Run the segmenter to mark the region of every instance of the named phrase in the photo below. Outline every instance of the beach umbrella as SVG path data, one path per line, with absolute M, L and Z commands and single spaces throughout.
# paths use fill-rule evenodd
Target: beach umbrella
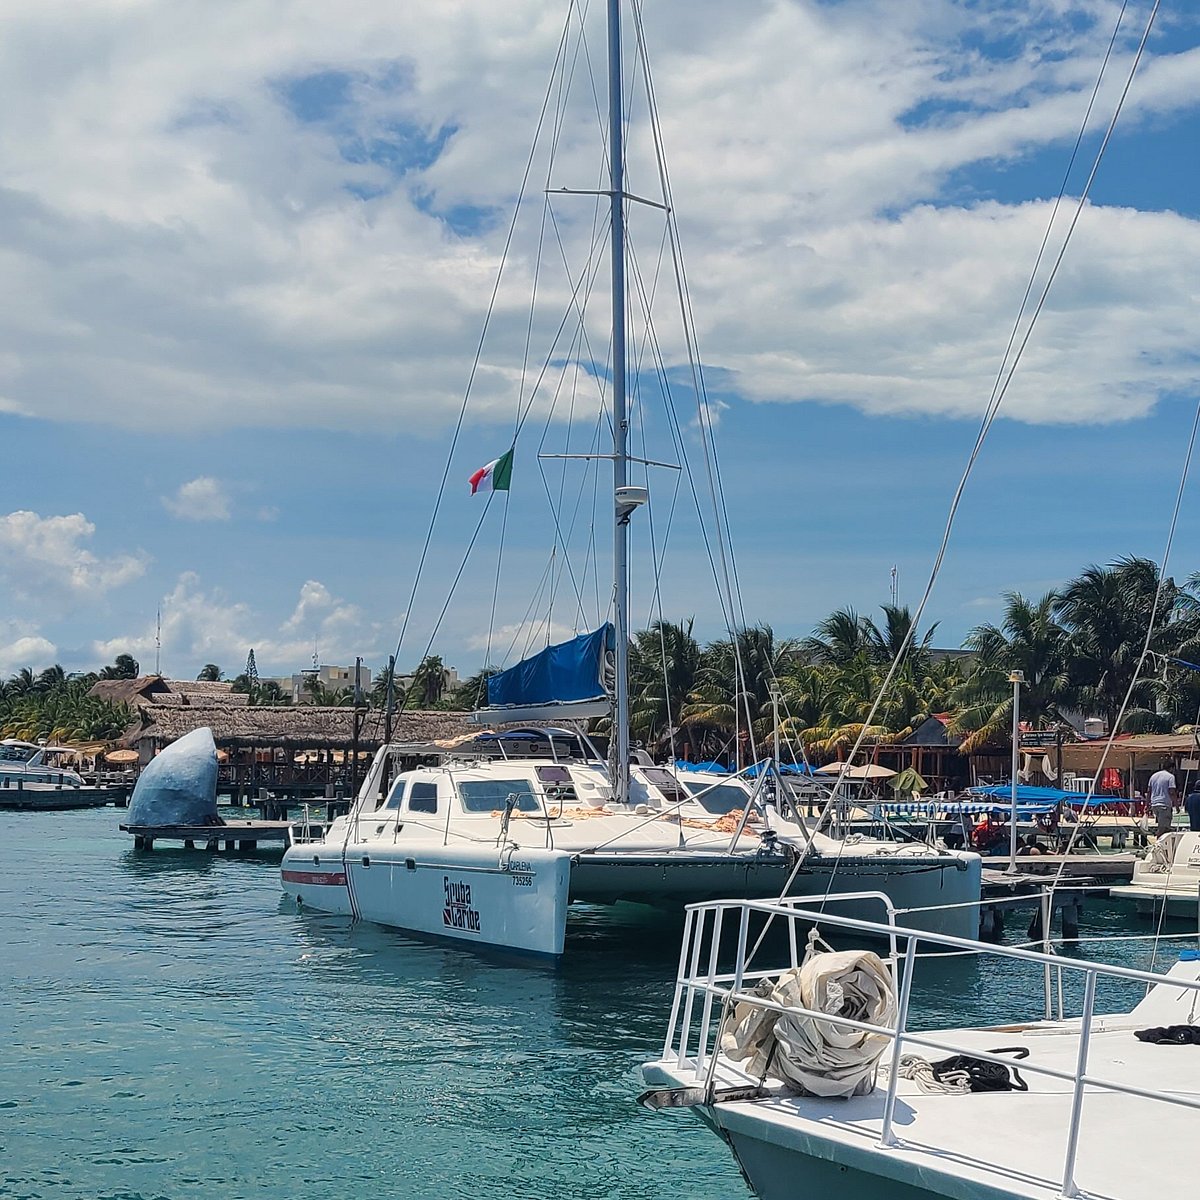
M 139 760 L 139 755 L 137 751 L 132 749 L 118 749 L 107 752 L 104 756 L 106 762 L 121 764 L 128 764 L 135 763 Z
M 901 795 L 915 796 L 925 790 L 928 785 L 926 780 L 911 766 L 903 770 L 892 780 L 891 785 L 895 792 Z
M 850 778 L 867 780 L 890 779 L 897 774 L 894 770 L 877 764 L 865 764 L 861 766 L 851 767 L 847 774 Z

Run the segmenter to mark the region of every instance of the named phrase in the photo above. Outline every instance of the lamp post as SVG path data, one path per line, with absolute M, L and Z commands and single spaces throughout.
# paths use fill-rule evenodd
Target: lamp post
M 1017 870 L 1017 813 L 1018 789 L 1020 699 L 1020 687 L 1024 680 L 1024 673 L 1019 670 L 1012 670 L 1008 677 L 1013 686 L 1012 754 L 1011 769 L 1010 844 L 1008 873 L 1015 874 Z

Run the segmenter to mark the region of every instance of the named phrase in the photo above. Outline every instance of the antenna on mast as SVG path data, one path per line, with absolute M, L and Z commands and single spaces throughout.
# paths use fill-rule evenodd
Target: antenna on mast
M 155 658 L 155 674 L 161 677 L 161 607 L 158 607 L 156 614 Z
M 894 564 L 890 569 L 891 603 L 893 607 L 898 606 L 898 566 Z

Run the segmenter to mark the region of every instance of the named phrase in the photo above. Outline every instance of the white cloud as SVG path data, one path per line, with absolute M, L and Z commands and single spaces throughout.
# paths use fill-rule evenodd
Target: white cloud
M 202 476 L 181 485 L 173 496 L 163 497 L 163 505 L 174 515 L 182 519 L 196 521 L 229 520 L 231 516 L 231 503 L 224 484 L 213 477 Z
M 317 0 L 295 0 L 282 30 L 276 4 L 261 0 L 166 6 L 28 0 L 10 5 L 0 55 L 1 146 L 7 187 L 0 191 L 0 259 L 9 285 L 0 299 L 0 410 L 161 430 L 241 426 L 438 430 L 461 398 L 564 12 L 539 0 L 477 5 L 397 5 L 368 0 L 336 12 Z M 676 0 L 646 7 L 648 34 L 705 356 L 759 399 L 820 398 L 876 411 L 978 412 L 980 381 L 995 361 L 1040 233 L 1041 208 L 949 205 L 941 192 L 964 168 L 1070 142 L 1117 10 L 1109 0 L 1087 8 L 1027 0 L 981 8 L 939 0 L 830 4 L 753 0 L 736 7 Z M 1016 415 L 1029 420 L 1110 420 L 1143 411 L 1162 393 L 1196 377 L 1184 364 L 1193 339 L 1178 323 L 1200 265 L 1196 221 L 1117 209 L 1087 213 L 1071 258 L 1077 287 L 1062 286 Z M 476 387 L 475 420 L 511 420 L 522 354 L 539 216 L 536 202 L 518 232 Z M 1130 96 L 1126 127 L 1196 105 L 1197 49 L 1149 57 Z M 551 184 L 588 187 L 596 175 L 600 136 L 582 60 Z M 539 292 L 549 303 L 537 336 L 554 330 L 568 299 L 554 241 L 549 242 Z M 592 237 L 592 202 L 578 197 L 554 202 L 567 245 Z M 341 84 L 309 85 L 308 121 L 286 102 L 288 82 L 341 72 Z M 457 231 L 437 217 L 469 204 L 496 215 L 480 232 Z M 1096 111 L 1108 113 L 1131 47 L 1132 22 Z M 631 147 L 631 187 L 653 188 L 645 140 Z M 1147 286 L 1171 236 L 1178 245 L 1158 288 Z M 639 223 L 634 242 L 651 257 L 659 239 Z M 1003 36 L 1012 49 L 994 60 L 976 47 Z M 664 339 L 668 357 L 679 362 L 679 340 Z
M 161 609 L 162 664 L 165 673 L 186 673 L 209 661 L 219 664 L 229 677 L 241 672 L 249 650 L 253 647 L 261 674 L 289 674 L 308 666 L 315 643 L 323 663 L 346 664 L 361 654 L 371 664 L 386 657 L 384 632 L 378 623 L 367 620 L 357 607 L 335 598 L 319 580 L 305 582 L 294 614 L 280 626 L 261 616 L 245 601 L 234 599 L 220 588 L 205 588 L 197 573 L 183 573 L 170 594 L 163 599 Z M 153 621 L 138 631 L 95 641 L 90 648 L 97 662 L 109 662 L 116 653 L 129 652 L 145 665 L 154 659 L 156 630 Z
M 51 665 L 56 661 L 58 650 L 54 643 L 36 633 L 29 633 L 7 640 L 5 631 L 0 630 L 0 674 L 7 675 L 27 667 L 36 673 L 42 669 Z M 11 636 L 13 630 L 8 630 L 7 635 Z
M 489 636 L 487 632 L 479 632 L 466 638 L 464 644 L 469 649 L 486 653 L 491 665 L 498 667 L 507 667 L 522 659 L 543 649 L 549 644 L 555 644 L 572 638 L 580 631 L 556 622 L 551 622 L 548 632 L 545 619 L 516 622 L 499 626 Z
M 13 596 L 33 604 L 71 607 L 93 602 L 100 596 L 141 576 L 146 569 L 146 557 L 141 554 L 119 553 L 100 555 L 87 547 L 95 532 L 95 526 L 82 513 L 45 517 L 31 511 L 16 511 L 0 517 L 0 576 Z

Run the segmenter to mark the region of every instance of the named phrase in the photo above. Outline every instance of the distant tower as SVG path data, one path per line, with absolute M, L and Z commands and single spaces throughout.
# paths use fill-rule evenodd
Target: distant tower
M 256 687 L 259 682 L 259 675 L 254 650 L 252 647 L 249 651 L 246 662 L 245 673 L 252 687 Z
M 891 586 L 891 602 L 893 607 L 898 606 L 898 565 L 893 565 L 890 570 Z
M 155 663 L 155 674 L 161 677 L 161 607 L 156 612 Z

